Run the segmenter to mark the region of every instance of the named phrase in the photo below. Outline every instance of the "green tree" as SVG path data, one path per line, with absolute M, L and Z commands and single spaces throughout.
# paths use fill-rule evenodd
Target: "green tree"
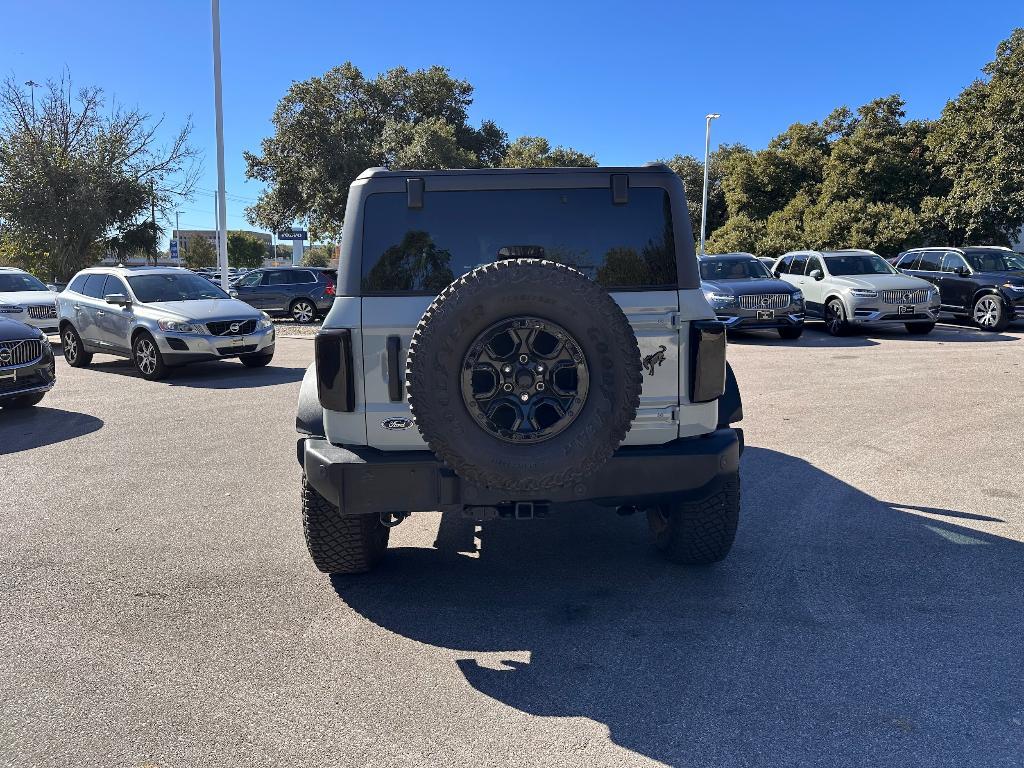
M 327 245 L 317 245 L 310 247 L 303 256 L 301 262 L 303 266 L 318 267 L 328 267 L 334 257 L 333 246 Z
M 573 149 L 560 146 L 552 148 L 546 138 L 532 136 L 521 136 L 509 145 L 501 162 L 501 167 L 516 168 L 545 167 L 596 167 L 598 164 L 594 156 Z
M 250 221 L 271 230 L 299 220 L 307 221 L 313 237 L 339 238 L 350 184 L 364 169 L 375 166 L 406 168 L 483 167 L 504 156 L 508 136 L 490 121 L 474 128 L 467 119 L 474 89 L 467 81 L 455 79 L 442 67 L 413 71 L 398 67 L 369 80 L 350 61 L 320 76 L 292 84 L 273 114 L 274 135 L 263 140 L 260 154 L 246 152 L 247 176 L 269 185 L 256 204 L 246 211 Z
M 194 236 L 187 239 L 187 246 L 182 248 L 182 256 L 185 266 L 190 269 L 196 269 L 216 266 L 218 256 L 215 246 L 204 237 Z
M 227 235 L 227 243 L 228 261 L 230 266 L 241 268 L 257 268 L 262 266 L 264 259 L 267 255 L 267 246 L 264 240 L 249 232 L 241 231 L 230 231 Z
M 708 188 L 708 222 L 705 230 L 709 234 L 724 224 L 728 216 L 723 186 L 723 181 L 731 172 L 733 162 L 735 157 L 751 154 L 747 148 L 739 144 L 721 146 L 710 156 Z M 686 192 L 688 209 L 694 241 L 698 243 L 701 223 L 703 192 L 703 162 L 692 155 L 676 155 L 666 160 L 661 160 L 680 176 L 683 181 Z
M 7 239 L 23 243 L 23 253 L 46 255 L 40 267 L 51 278 L 66 279 L 77 270 L 93 262 L 109 238 L 130 239 L 139 233 L 153 197 L 165 213 L 174 198 L 190 193 L 196 176 L 196 152 L 188 145 L 191 127 L 188 123 L 165 145 L 160 142 L 161 122 L 140 111 L 105 102 L 103 91 L 96 87 L 81 88 L 74 95 L 67 80 L 49 81 L 33 105 L 29 93 L 10 77 L 0 88 L 0 216 Z
M 933 196 L 922 204 L 924 225 L 930 235 L 943 234 L 955 245 L 986 242 L 1009 243 L 1024 225 L 1024 66 L 1024 28 L 1018 28 L 997 47 L 995 59 L 982 68 L 986 78 L 975 81 L 946 106 L 927 139 L 932 159 L 947 183 L 948 190 Z

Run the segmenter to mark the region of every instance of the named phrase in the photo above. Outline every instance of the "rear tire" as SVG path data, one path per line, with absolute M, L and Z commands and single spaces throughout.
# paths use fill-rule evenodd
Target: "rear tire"
M 289 312 L 295 323 L 305 324 L 313 322 L 316 318 L 316 307 L 309 299 L 298 299 L 291 304 Z
M 800 338 L 804 330 L 802 325 L 798 326 L 781 327 L 777 329 L 778 334 L 782 339 L 793 340 Z
M 935 322 L 909 322 L 905 324 L 905 326 L 908 333 L 914 335 L 928 335 L 935 327 Z
M 705 565 L 720 561 L 729 553 L 735 538 L 740 513 L 740 480 L 738 472 L 730 476 L 718 490 L 703 498 L 669 503 L 647 510 L 648 521 L 655 545 L 671 561 L 682 564 Z
M 257 368 L 266 366 L 272 361 L 274 354 L 270 353 L 271 354 L 244 355 L 239 357 L 240 362 L 245 366 L 249 368 Z
M 304 535 L 308 551 L 316 567 L 322 572 L 330 574 L 356 574 L 368 572 L 381 560 L 386 550 L 390 529 L 382 524 L 377 514 L 347 516 L 318 493 L 303 476 L 301 493 Z
M 66 362 L 72 367 L 81 368 L 89 366 L 93 358 L 93 354 L 85 351 L 82 341 L 76 330 L 72 325 L 67 324 L 61 333 L 63 352 Z
M 34 406 L 41 402 L 46 392 L 34 393 L 36 394 L 23 395 L 11 398 L 7 400 L 0 400 L 0 407 L 12 409 L 20 409 Z

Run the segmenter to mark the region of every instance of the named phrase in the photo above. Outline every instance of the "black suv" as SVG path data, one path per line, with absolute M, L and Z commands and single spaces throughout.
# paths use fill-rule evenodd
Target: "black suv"
M 900 254 L 893 262 L 901 271 L 934 283 L 940 290 L 941 310 L 971 319 L 981 330 L 1002 331 L 1012 320 L 1024 319 L 1024 257 L 1007 248 L 995 246 L 962 247 L 930 247 L 910 250 Z
M 0 318 L 0 408 L 9 409 L 33 406 L 39 403 L 55 383 L 55 369 L 53 352 L 48 339 L 42 331 L 15 320 Z
M 236 280 L 232 287 L 238 298 L 256 308 L 277 316 L 290 316 L 298 323 L 308 323 L 325 314 L 332 306 L 335 296 L 335 282 L 328 271 L 314 268 L 292 267 L 257 269 Z

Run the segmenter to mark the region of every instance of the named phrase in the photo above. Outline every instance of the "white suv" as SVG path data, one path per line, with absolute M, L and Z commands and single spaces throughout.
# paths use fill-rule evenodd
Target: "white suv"
M 677 562 L 708 563 L 724 558 L 732 545 L 739 514 L 739 465 L 743 434 L 730 426 L 741 418 L 738 390 L 725 362 L 725 330 L 702 294 L 682 181 L 664 164 L 637 168 L 411 171 L 368 170 L 350 187 L 338 270 L 337 297 L 315 341 L 315 362 L 302 383 L 297 418 L 306 540 L 313 562 L 324 573 L 368 571 L 385 552 L 389 529 L 414 511 L 444 510 L 479 519 L 540 517 L 560 502 L 591 501 L 627 512 L 646 511 L 656 546 Z
M 0 318 L 15 319 L 39 329 L 48 334 L 58 333 L 55 295 L 41 281 L 26 271 L 10 267 L 0 267 Z
M 881 326 L 904 325 L 910 334 L 926 334 L 931 332 L 937 322 L 940 303 L 938 292 L 929 282 L 899 272 L 877 254 L 869 250 L 848 249 L 832 251 L 794 251 L 781 256 L 774 265 L 774 274 L 803 292 L 806 316 L 824 319 L 829 334 L 842 335 L 855 326 Z

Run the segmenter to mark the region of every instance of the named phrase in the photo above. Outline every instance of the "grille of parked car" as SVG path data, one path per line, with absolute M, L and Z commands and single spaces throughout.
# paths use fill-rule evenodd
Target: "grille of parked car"
M 57 317 L 55 305 L 35 305 L 28 307 L 28 314 L 30 318 L 39 319 L 51 319 Z
M 741 309 L 778 309 L 788 307 L 791 301 L 791 295 L 785 294 L 747 294 L 738 296 Z
M 879 297 L 883 302 L 891 304 L 905 304 L 920 303 L 927 300 L 928 289 L 914 289 L 912 290 L 883 290 L 879 292 Z
M 0 368 L 6 368 L 26 365 L 36 362 L 42 355 L 42 340 L 7 341 L 0 342 Z
M 257 320 L 253 319 L 245 320 L 209 321 L 204 324 L 212 335 L 225 336 L 241 335 L 252 333 L 255 329 Z

